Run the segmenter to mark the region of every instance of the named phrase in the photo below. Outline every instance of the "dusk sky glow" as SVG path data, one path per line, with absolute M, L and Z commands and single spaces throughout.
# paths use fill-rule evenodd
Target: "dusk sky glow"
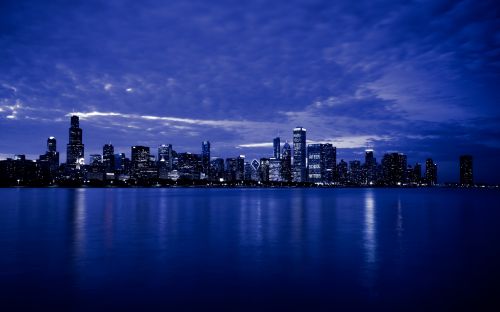
M 304 126 L 310 142 L 332 142 L 338 149 L 337 161 L 363 159 L 364 148 L 374 148 L 378 162 L 386 151 L 398 151 L 408 154 L 409 165 L 432 157 L 439 167 L 439 182 L 458 181 L 458 156 L 464 154 L 473 154 L 476 182 L 500 183 L 500 15 L 498 1 L 440 1 L 346 1 L 172 1 L 154 0 L 132 1 L 37 1 L 7 0 L 0 3 L 0 158 L 26 153 L 32 158 L 44 152 L 46 138 L 56 136 L 62 160 L 68 140 L 69 116 L 73 113 L 80 115 L 86 160 L 90 154 L 102 152 L 102 144 L 112 142 L 116 152 L 130 153 L 130 145 L 146 145 L 154 148 L 160 144 L 172 144 L 175 150 L 200 153 L 202 140 L 211 140 L 213 156 L 230 157 L 243 154 L 250 158 L 272 156 L 272 138 L 278 135 L 290 143 L 294 126 Z

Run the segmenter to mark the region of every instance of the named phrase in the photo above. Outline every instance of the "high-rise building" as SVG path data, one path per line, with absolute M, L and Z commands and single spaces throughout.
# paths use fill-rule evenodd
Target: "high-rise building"
M 201 153 L 202 161 L 202 171 L 206 176 L 210 176 L 210 142 L 208 141 L 203 141 L 202 144 L 202 155 Z
M 211 171 L 210 169 L 211 175 L 211 179 L 214 181 L 219 181 L 224 178 L 224 159 L 220 158 L 216 158 L 212 160 L 211 161 Z
M 226 179 L 229 181 L 243 181 L 245 177 L 245 156 L 241 155 L 235 158 L 227 158 L 226 161 Z
M 158 147 L 158 162 L 161 162 L 163 167 L 164 167 L 164 170 L 171 171 L 173 166 L 172 161 L 173 163 L 172 149 L 172 145 L 170 144 L 164 145 L 166 144 L 163 144 Z
M 226 158 L 226 180 L 232 182 L 237 181 L 237 179 L 238 163 L 237 158 Z
M 364 182 L 368 185 L 374 185 L 377 179 L 376 172 L 376 168 L 377 166 L 376 159 L 374 156 L 374 151 L 371 149 L 367 149 L 365 152 L 365 165 L 364 163 L 366 182 Z
M 421 165 L 420 163 L 416 163 L 413 168 L 412 177 L 412 181 L 410 182 L 417 183 L 421 183 L 422 181 L 422 174 Z
M 251 164 L 252 172 L 251 171 L 252 180 L 255 181 L 260 181 L 260 164 L 259 160 L 255 159 L 253 159 L 250 164 Z
M 52 136 L 47 139 L 47 151 L 50 152 L 56 152 L 57 148 L 56 147 L 56 138 Z
M 273 139 L 273 156 L 274 158 L 279 160 L 281 156 L 280 151 L 280 137 L 277 137 Z
M 286 141 L 285 143 L 282 150 L 281 165 L 281 171 L 282 181 L 289 182 L 293 181 L 292 180 L 292 165 L 291 161 L 292 157 L 292 153 L 290 145 Z
M 337 170 L 338 182 L 341 184 L 346 184 L 348 181 L 348 164 L 342 158 L 341 160 L 337 166 Z
M 308 181 L 314 183 L 318 183 L 322 182 L 322 172 L 321 149 L 321 144 L 310 144 L 307 149 L 308 155 Z
M 364 183 L 365 179 L 363 175 L 363 171 L 362 169 L 361 162 L 358 160 L 352 160 L 354 161 L 349 161 L 349 173 L 348 175 L 349 183 L 355 185 L 361 185 Z
M 308 145 L 308 181 L 315 183 L 332 183 L 336 174 L 336 148 L 332 146 L 329 142 L 328 144 L 312 144 Z
M 293 131 L 293 182 L 306 182 L 307 177 L 306 174 L 306 129 L 301 127 L 296 127 Z
M 437 164 L 435 164 L 431 158 L 430 158 L 426 160 L 425 167 L 426 165 L 425 172 L 425 178 L 428 185 L 433 185 L 437 184 Z
M 259 169 L 260 177 L 260 181 L 264 182 L 268 182 L 269 180 L 269 175 L 270 159 L 268 158 L 261 158 L 260 160 Z
M 59 166 L 59 152 L 57 152 L 57 149 L 56 138 L 52 136 L 47 139 L 47 147 L 46 158 L 49 163 L 49 168 L 51 173 L 55 173 L 57 170 Z
M 473 157 L 470 155 L 461 155 L 460 158 L 460 185 L 465 186 L 471 186 L 474 184 L 473 179 Z
M 282 181 L 281 172 L 281 160 L 273 157 L 269 159 L 269 181 L 278 182 Z
M 387 185 L 403 185 L 406 181 L 407 159 L 407 156 L 401 153 L 389 153 L 384 155 L 382 162 L 384 182 Z
M 107 172 L 110 172 L 114 170 L 115 166 L 114 150 L 114 146 L 110 143 L 109 144 L 105 144 L 103 147 L 103 164 L 106 169 Z
M 187 178 L 193 180 L 199 180 L 202 167 L 201 163 L 202 163 L 200 154 L 184 153 L 178 153 L 178 160 L 177 169 L 180 177 Z
M 241 181 L 245 180 L 244 179 L 244 170 L 245 156 L 243 155 L 239 155 L 237 158 L 237 165 L 236 180 Z
M 69 129 L 69 142 L 67 145 L 67 159 L 66 164 L 77 164 L 80 160 L 84 158 L 84 145 L 82 141 L 82 130 L 79 126 L 79 117 L 74 115 L 71 118 L 71 125 Z
M 150 165 L 150 148 L 145 146 L 132 146 L 131 151 L 131 172 L 136 178 L 141 179 L 145 179 L 150 178 L 153 174 L 153 170 Z

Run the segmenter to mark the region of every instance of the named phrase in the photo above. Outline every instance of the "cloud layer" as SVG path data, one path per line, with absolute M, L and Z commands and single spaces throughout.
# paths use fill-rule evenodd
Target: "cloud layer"
M 320 142 L 334 142 L 339 148 L 339 157 L 357 159 L 365 147 L 374 147 L 380 158 L 384 151 L 397 150 L 408 153 L 413 163 L 432 156 L 440 165 L 440 181 L 456 180 L 458 154 L 469 153 L 475 155 L 478 175 L 483 181 L 498 181 L 499 166 L 494 159 L 500 150 L 499 120 L 500 24 L 496 1 L 280 1 L 91 1 L 2 1 L 0 8 L 0 129 L 2 134 L 0 153 L 43 153 L 45 138 L 52 134 L 58 137 L 61 152 L 67 140 L 68 113 L 77 112 L 82 116 L 85 143 L 89 152 L 97 152 L 104 143 L 112 141 L 120 151 L 128 152 L 131 145 L 172 143 L 179 150 L 199 151 L 202 140 L 211 139 L 215 155 L 230 156 L 244 152 L 252 158 L 272 154 L 269 143 L 276 134 L 290 141 L 292 128 L 300 124 L 308 129 L 308 140 Z

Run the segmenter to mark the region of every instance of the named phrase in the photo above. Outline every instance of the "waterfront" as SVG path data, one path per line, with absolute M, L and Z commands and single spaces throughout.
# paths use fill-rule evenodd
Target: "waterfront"
M 11 310 L 99 310 L 103 309 L 124 310 L 297 310 L 309 311 L 359 309 L 448 309 L 487 303 L 498 306 L 498 287 L 500 251 L 500 211 L 498 207 L 499 190 L 463 189 L 212 189 L 181 188 L 25 189 L 0 189 L 0 302 Z

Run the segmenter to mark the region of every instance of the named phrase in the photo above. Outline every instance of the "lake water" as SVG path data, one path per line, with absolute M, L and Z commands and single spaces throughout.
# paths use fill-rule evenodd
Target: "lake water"
M 96 311 L 100 310 L 163 311 L 273 311 L 392 310 L 455 309 L 468 307 L 477 311 L 480 304 L 500 308 L 500 192 L 495 190 L 423 189 L 169 189 L 144 188 L 120 189 L 54 189 L 0 189 L 0 306 L 2 311 L 33 310 Z

